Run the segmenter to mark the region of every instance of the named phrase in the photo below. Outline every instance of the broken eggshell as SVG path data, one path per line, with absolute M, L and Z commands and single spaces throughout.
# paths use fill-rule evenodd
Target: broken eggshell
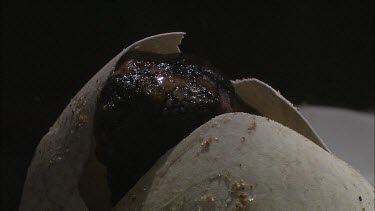
M 20 210 L 88 210 L 87 206 L 97 210 L 108 210 L 110 205 L 109 192 L 106 182 L 106 170 L 104 166 L 97 162 L 93 152 L 95 147 L 93 137 L 93 125 L 96 102 L 99 96 L 101 90 L 110 74 L 111 74 L 120 58 L 127 52 L 135 50 L 158 53 L 163 54 L 180 52 L 178 46 L 185 33 L 179 32 L 175 33 L 167 33 L 146 38 L 135 43 L 126 48 L 101 69 L 76 95 L 62 113 L 46 135 L 42 139 L 37 147 L 30 166 L 29 166 L 20 205 Z
M 346 163 L 332 155 L 300 134 L 272 120 L 262 117 L 245 113 L 228 113 L 216 117 L 197 129 L 181 142 L 162 157 L 154 166 L 127 194 L 118 204 L 114 210 L 118 211 L 129 210 L 363 210 L 371 210 L 374 206 L 374 189 L 361 175 Z
M 97 99 L 104 84 L 109 76 L 115 68 L 117 63 L 125 53 L 134 50 L 162 54 L 177 53 L 181 52 L 178 47 L 185 33 L 178 32 L 157 35 L 146 38 L 131 45 L 125 49 L 100 70 L 78 93 L 62 113 L 50 130 L 43 138 L 38 146 L 28 171 L 20 206 L 20 210 L 110 210 L 109 191 L 106 182 L 106 168 L 98 162 L 94 154 L 95 142 L 93 138 L 93 118 Z M 264 83 L 253 79 L 232 82 L 237 94 L 248 104 L 259 110 L 260 114 L 276 121 L 308 138 L 308 143 L 328 151 L 325 145 L 298 111 L 278 93 Z M 151 182 L 154 178 L 148 173 L 141 181 L 147 180 Z M 129 198 L 129 193 L 124 199 Z

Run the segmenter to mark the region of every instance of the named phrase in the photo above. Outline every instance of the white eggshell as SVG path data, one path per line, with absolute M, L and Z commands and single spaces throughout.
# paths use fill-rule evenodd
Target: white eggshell
M 263 82 L 254 78 L 249 79 L 237 80 L 232 82 L 236 93 L 246 104 L 256 109 L 262 116 L 267 117 L 278 122 L 291 129 L 303 135 L 313 142 L 327 151 L 330 152 L 329 150 L 323 141 L 300 112 L 286 99 L 281 95 L 281 93 L 275 90 L 270 86 Z
M 278 122 L 246 114 L 228 114 L 217 117 L 198 129 L 160 159 L 154 166 L 121 201 L 115 210 L 135 210 L 181 209 L 189 210 L 193 209 L 224 210 L 235 207 L 236 201 L 240 200 L 237 208 L 246 209 L 250 207 L 261 210 L 283 209 L 290 210 L 317 210 L 325 208 L 341 208 L 333 210 L 349 210 L 373 207 L 373 188 L 355 171 L 342 161 L 332 156 L 323 142 L 299 112 L 284 98 L 269 86 L 255 79 L 246 79 L 232 82 L 237 94 L 249 105 L 257 109 L 262 115 Z M 157 35 L 143 39 L 126 48 L 105 66 L 82 88 L 65 109 L 50 130 L 43 138 L 37 148 L 27 174 L 20 206 L 20 211 L 59 210 L 109 210 L 109 191 L 106 182 L 106 168 L 96 160 L 94 153 L 95 145 L 93 138 L 93 123 L 96 101 L 105 82 L 122 56 L 127 52 L 134 50 L 164 54 L 181 52 L 178 47 L 185 33 L 177 32 Z M 363 198 L 361 203 L 357 197 Z
M 253 210 L 363 210 L 370 210 L 374 208 L 374 189 L 361 175 L 347 164 L 296 132 L 278 123 L 263 117 L 242 113 L 229 113 L 214 118 L 196 130 L 160 159 L 157 163 L 120 202 L 114 210 Z
M 161 54 L 176 53 L 180 52 L 178 47 L 185 33 L 181 32 L 161 34 L 146 38 L 131 45 L 125 49 L 115 57 L 106 65 L 81 89 L 64 110 L 57 120 L 40 142 L 35 152 L 32 162 L 28 169 L 27 177 L 25 182 L 19 210 L 24 211 L 64 210 L 71 211 L 88 209 L 82 197 L 89 197 L 86 202 L 89 207 L 95 207 L 100 206 L 98 210 L 108 209 L 109 203 L 109 197 L 108 188 L 105 183 L 106 181 L 106 171 L 104 166 L 97 162 L 92 152 L 94 147 L 93 132 L 93 119 L 95 111 L 96 101 L 105 82 L 119 60 L 126 52 L 134 50 L 152 52 Z M 79 186 L 83 186 L 83 193 L 79 191 Z M 96 184 L 99 180 L 101 184 Z M 95 188 L 92 190 L 85 188 Z

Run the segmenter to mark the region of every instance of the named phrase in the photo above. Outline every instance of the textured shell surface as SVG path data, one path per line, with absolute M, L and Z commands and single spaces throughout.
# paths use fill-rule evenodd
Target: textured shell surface
M 180 32 L 161 34 L 146 38 L 135 43 L 126 48 L 101 69 L 76 95 L 67 106 L 46 135 L 42 139 L 38 145 L 30 166 L 29 166 L 20 205 L 20 210 L 88 210 L 80 195 L 79 186 L 80 179 L 84 172 L 85 165 L 90 159 L 90 151 L 92 150 L 94 142 L 92 136 L 93 123 L 96 101 L 105 82 L 115 67 L 120 58 L 127 52 L 135 50 L 158 53 L 160 54 L 180 52 L 178 46 L 185 33 Z M 104 168 L 96 162 L 99 168 Z
M 229 209 L 246 210 L 274 210 L 283 206 L 287 210 L 329 210 L 333 208 L 341 207 L 345 210 L 370 209 L 374 200 L 373 188 L 363 177 L 344 162 L 334 157 L 321 139 L 294 106 L 271 87 L 255 78 L 232 81 L 237 95 L 249 105 L 257 109 L 263 117 L 241 113 L 231 113 L 216 117 L 197 129 L 175 147 L 165 154 L 119 203 L 113 210 L 225 210 Z M 95 144 L 93 137 L 93 119 L 97 99 L 104 84 L 123 55 L 134 50 L 161 54 L 180 53 L 179 46 L 185 34 L 181 31 L 152 36 L 139 41 L 126 48 L 101 69 L 74 97 L 48 132 L 39 143 L 27 174 L 20 206 L 20 210 L 89 210 L 87 203 L 94 203 L 98 210 L 110 210 L 108 188 L 105 183 L 106 169 L 95 158 L 93 151 Z M 88 197 L 82 190 L 85 186 L 96 185 L 97 191 Z
M 245 113 L 228 113 L 216 117 L 196 130 L 163 157 L 155 165 L 120 202 L 115 210 L 363 210 L 371 210 L 374 205 L 374 190 L 364 177 L 346 163 L 329 153 L 300 134 L 272 120 L 262 117 Z

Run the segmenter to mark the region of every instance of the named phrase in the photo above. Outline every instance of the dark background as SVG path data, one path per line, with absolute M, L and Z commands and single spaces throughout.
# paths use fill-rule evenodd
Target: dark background
M 2 210 L 17 210 L 26 173 L 35 148 L 40 140 L 70 100 L 89 79 L 103 66 L 123 49 L 133 42 L 150 35 L 164 32 L 177 31 L 187 31 L 182 48 L 184 52 L 193 53 L 209 60 L 232 78 L 255 77 L 270 84 L 295 104 L 303 103 L 320 104 L 365 110 L 374 108 L 373 33 L 373 1 L 354 1 L 347 3 L 339 1 L 334 4 L 322 3 L 307 0 L 297 4 L 286 1 L 255 3 L 243 5 L 214 2 L 204 4 L 151 4 L 144 2 L 130 4 L 122 1 L 100 1 L 84 3 L 52 3 L 9 1 L 2 2 L 2 147 Z

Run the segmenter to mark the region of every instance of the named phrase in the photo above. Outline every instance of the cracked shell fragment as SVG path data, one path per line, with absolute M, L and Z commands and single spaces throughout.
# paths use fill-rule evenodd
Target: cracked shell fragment
M 373 189 L 359 174 L 344 163 L 331 155 L 328 149 L 309 124 L 290 103 L 269 86 L 255 79 L 246 79 L 232 82 L 236 93 L 247 104 L 257 109 L 261 115 L 271 119 L 243 114 L 228 114 L 217 117 L 195 131 L 161 158 L 154 166 L 119 203 L 113 210 L 156 210 L 161 209 L 180 210 L 223 210 L 232 209 L 245 210 L 249 208 L 271 210 L 276 206 L 283 206 L 287 208 L 304 208 L 312 210 L 326 207 L 329 199 L 342 206 L 367 208 L 373 206 Z M 155 35 L 132 44 L 115 57 L 94 76 L 76 95 L 41 141 L 37 148 L 27 174 L 19 210 L 110 210 L 109 191 L 106 182 L 106 168 L 97 161 L 94 154 L 95 144 L 93 137 L 93 120 L 96 102 L 105 82 L 123 56 L 128 52 L 133 50 L 163 54 L 179 53 L 179 45 L 185 33 L 178 32 Z M 360 196 L 362 200 L 359 204 L 350 200 Z M 91 186 L 95 186 L 96 191 L 82 191 Z
M 214 118 L 196 130 L 174 148 L 164 155 L 154 166 L 120 202 L 114 210 L 263 210 L 363 210 L 371 210 L 374 206 L 374 189 L 361 175 L 347 164 L 294 131 L 278 123 L 263 117 L 242 113 L 228 113 Z
M 80 185 L 94 184 L 98 181 L 105 181 L 105 167 L 95 160 L 92 152 L 94 147 L 93 132 L 93 123 L 96 101 L 105 82 L 114 69 L 118 61 L 126 52 L 134 50 L 163 54 L 180 52 L 178 46 L 185 33 L 181 32 L 168 33 L 152 36 L 136 42 L 125 49 L 115 57 L 98 72 L 77 94 L 71 101 L 50 129 L 50 131 L 43 137 L 38 146 L 30 166 L 29 166 L 19 209 L 27 211 L 33 210 L 37 211 L 44 210 L 88 210 L 87 206 L 79 189 Z M 96 192 L 90 197 L 94 207 L 100 206 L 99 210 L 108 209 L 108 186 L 104 183 L 99 183 Z M 93 178 L 93 175 L 88 175 L 88 172 L 94 172 L 98 178 Z M 83 175 L 86 179 L 81 179 Z

